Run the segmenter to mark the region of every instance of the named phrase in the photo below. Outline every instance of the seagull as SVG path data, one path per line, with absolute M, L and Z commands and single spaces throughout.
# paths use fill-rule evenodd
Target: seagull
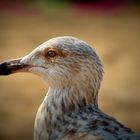
M 69 36 L 64 36 L 60 37 L 52 38 L 39 46 L 30 53 L 24 57 L 6 61 L 0 64 L 0 75 L 7 75 L 19 72 L 27 72 L 36 74 L 42 77 L 49 84 L 49 88 L 47 93 L 43 101 L 38 110 L 35 121 L 34 130 L 34 140 L 140 140 L 140 135 L 136 134 L 132 129 L 128 128 L 109 115 L 104 113 L 99 109 L 98 104 L 98 94 L 103 76 L 103 66 L 100 59 L 93 48 L 85 42 L 79 39 Z

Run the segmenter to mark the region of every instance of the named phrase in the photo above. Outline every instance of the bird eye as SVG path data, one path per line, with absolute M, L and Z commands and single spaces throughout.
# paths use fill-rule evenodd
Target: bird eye
M 55 51 L 51 50 L 47 52 L 47 56 L 50 57 L 55 57 L 57 55 Z

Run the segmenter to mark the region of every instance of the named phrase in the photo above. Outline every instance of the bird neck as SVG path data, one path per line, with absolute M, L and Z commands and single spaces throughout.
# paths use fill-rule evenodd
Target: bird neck
M 48 93 L 45 100 L 43 101 L 47 103 L 47 108 L 57 111 L 62 114 L 63 114 L 68 111 L 74 111 L 87 106 L 93 106 L 97 108 L 98 106 L 97 102 L 98 90 L 94 89 L 92 86 L 86 87 L 78 87 L 78 85 L 75 85 L 70 87 L 56 88 L 49 88 Z
M 98 110 L 97 101 L 97 95 L 98 91 L 97 91 L 92 87 L 90 87 L 84 88 L 84 86 L 80 88 L 78 86 L 74 85 L 74 86 L 62 88 L 49 88 L 48 92 L 45 98 L 38 111 L 36 118 L 35 124 L 35 128 L 34 135 L 35 139 L 39 139 L 37 138 L 40 137 L 40 133 L 38 132 L 42 132 L 42 128 L 44 128 L 44 123 L 49 128 L 45 130 L 46 136 L 49 139 L 56 139 L 56 137 L 59 137 L 60 138 L 60 140 L 63 135 L 62 131 L 60 134 L 60 129 L 58 128 L 63 128 L 63 131 L 67 131 L 68 127 L 67 127 L 66 123 L 65 123 L 70 113 L 71 114 L 78 114 L 75 112 L 78 112 L 87 108 L 90 107 L 90 108 Z M 60 135 L 58 136 L 58 131 Z M 71 123 L 70 121 L 69 124 Z

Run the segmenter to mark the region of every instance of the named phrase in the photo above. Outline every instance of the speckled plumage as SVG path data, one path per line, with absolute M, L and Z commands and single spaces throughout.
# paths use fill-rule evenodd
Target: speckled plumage
M 110 116 L 104 113 L 99 109 L 97 99 L 98 101 L 98 93 L 103 75 L 103 67 L 99 58 L 93 49 L 86 43 L 80 40 L 73 37 L 66 36 L 64 37 L 60 37 L 54 38 L 44 43 L 38 47 L 32 52 L 28 55 L 22 58 L 20 62 L 21 64 L 25 64 L 32 65 L 32 67 L 28 68 L 28 72 L 31 72 L 39 75 L 47 81 L 49 85 L 49 89 L 47 94 L 37 113 L 35 122 L 34 131 L 34 139 L 37 140 L 140 140 L 140 136 L 136 134 L 130 129 L 126 127 L 121 124 L 116 120 Z M 47 54 L 50 50 L 55 52 L 55 56 L 51 57 Z

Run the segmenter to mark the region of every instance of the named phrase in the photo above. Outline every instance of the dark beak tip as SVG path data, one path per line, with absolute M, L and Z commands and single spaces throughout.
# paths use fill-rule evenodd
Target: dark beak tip
M 31 66 L 27 64 L 23 64 L 19 61 L 21 61 L 21 58 L 17 58 L 19 59 L 15 59 L 7 61 L 0 63 L 0 76 L 4 76 L 19 72 L 25 72 L 26 71 L 27 73 L 28 69 L 28 68 L 32 67 Z
M 17 70 L 21 69 L 21 65 L 19 63 L 21 59 L 12 59 L 14 60 L 5 61 L 1 63 L 0 64 L 0 76 L 5 76 L 13 73 Z
M 0 64 L 0 75 L 3 76 L 9 75 L 11 73 L 9 68 L 8 67 L 8 63 L 6 62 L 4 62 Z

